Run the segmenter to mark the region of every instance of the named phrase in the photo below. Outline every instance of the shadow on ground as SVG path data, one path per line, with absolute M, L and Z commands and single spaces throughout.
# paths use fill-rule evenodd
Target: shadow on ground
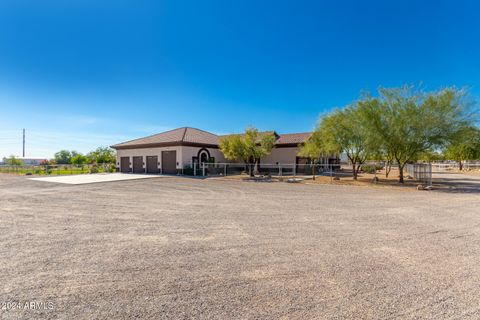
M 436 191 L 450 193 L 480 193 L 480 176 L 469 175 L 461 173 L 440 172 L 436 172 L 433 176 L 433 183 Z

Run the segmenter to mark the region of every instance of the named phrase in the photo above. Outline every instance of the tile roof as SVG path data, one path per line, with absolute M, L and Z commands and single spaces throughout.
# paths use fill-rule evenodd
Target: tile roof
M 210 145 L 218 145 L 218 136 L 208 132 L 194 128 L 184 127 L 137 139 L 136 139 L 121 143 L 112 146 L 112 148 L 123 148 L 147 146 L 152 146 L 165 144 L 188 143 Z
M 309 139 L 312 134 L 311 132 L 306 132 L 304 133 L 300 133 L 284 134 L 280 135 L 276 142 L 276 144 L 299 144 L 304 142 Z
M 149 147 L 180 144 L 190 145 L 218 146 L 220 139 L 230 135 L 223 135 L 219 136 L 199 129 L 188 127 L 180 128 L 141 138 L 132 140 L 110 146 L 113 148 L 118 149 L 130 148 Z M 266 131 L 258 133 L 260 137 L 266 134 L 273 134 L 277 137 L 276 145 L 294 145 L 302 143 L 310 137 L 312 133 L 299 133 L 278 135 L 275 131 Z

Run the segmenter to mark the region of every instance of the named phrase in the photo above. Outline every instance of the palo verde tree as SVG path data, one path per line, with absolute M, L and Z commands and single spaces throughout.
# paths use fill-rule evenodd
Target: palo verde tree
M 315 173 L 316 173 L 315 169 L 315 165 L 323 154 L 325 154 L 324 147 L 318 133 L 314 132 L 310 138 L 304 143 L 300 147 L 298 154 L 300 157 L 304 157 L 309 158 L 312 165 L 313 165 L 312 172 L 314 181 L 316 176 Z
M 353 177 L 356 181 L 362 164 L 365 162 L 372 150 L 364 124 L 362 123 L 362 119 L 359 115 L 357 105 L 353 104 L 342 109 L 338 109 L 327 115 L 322 117 L 314 133 L 323 138 L 317 141 L 319 148 L 324 152 L 330 154 L 336 154 L 345 153 L 352 166 Z
M 477 127 L 471 126 L 467 126 L 460 129 L 447 146 L 444 153 L 446 159 L 453 160 L 457 162 L 460 170 L 463 170 L 463 164 L 465 160 L 475 160 L 480 159 L 480 129 Z
M 470 121 L 466 113 L 467 109 L 464 91 L 453 88 L 448 88 L 433 92 L 427 93 L 417 90 L 411 86 L 406 86 L 399 88 L 387 89 L 383 88 L 379 89 L 379 97 L 366 97 L 358 102 L 358 110 L 367 131 L 371 134 L 377 136 L 384 150 L 393 157 L 399 168 L 399 182 L 404 183 L 404 168 L 407 163 L 414 161 L 424 152 L 437 149 L 447 144 L 458 131 Z
M 240 135 L 230 135 L 222 139 L 219 146 L 226 159 L 231 160 L 242 160 L 248 167 L 250 176 L 254 176 L 254 167 L 260 160 L 260 158 L 269 154 L 274 146 L 275 142 L 275 136 L 271 133 L 259 133 L 258 129 L 254 128 L 247 128 L 244 134 Z

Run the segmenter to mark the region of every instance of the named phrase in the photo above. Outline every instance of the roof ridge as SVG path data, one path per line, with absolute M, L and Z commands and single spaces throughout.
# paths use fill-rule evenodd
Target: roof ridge
M 188 127 L 184 127 L 183 129 L 184 129 L 183 135 L 182 136 L 181 141 L 184 142 L 185 137 Z
M 314 131 L 310 131 L 306 132 L 302 132 L 288 133 L 282 133 L 278 134 L 281 136 L 282 135 L 286 135 L 301 134 L 312 134 L 313 132 Z
M 193 127 L 184 127 L 188 129 L 192 129 L 196 130 L 210 134 L 217 136 L 220 136 L 216 134 L 208 131 Z

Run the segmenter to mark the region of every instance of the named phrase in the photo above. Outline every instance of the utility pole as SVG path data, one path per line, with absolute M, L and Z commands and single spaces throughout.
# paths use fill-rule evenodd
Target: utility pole
M 21 157 L 25 158 L 25 127 L 23 130 L 23 154 L 22 152 L 23 156 Z

